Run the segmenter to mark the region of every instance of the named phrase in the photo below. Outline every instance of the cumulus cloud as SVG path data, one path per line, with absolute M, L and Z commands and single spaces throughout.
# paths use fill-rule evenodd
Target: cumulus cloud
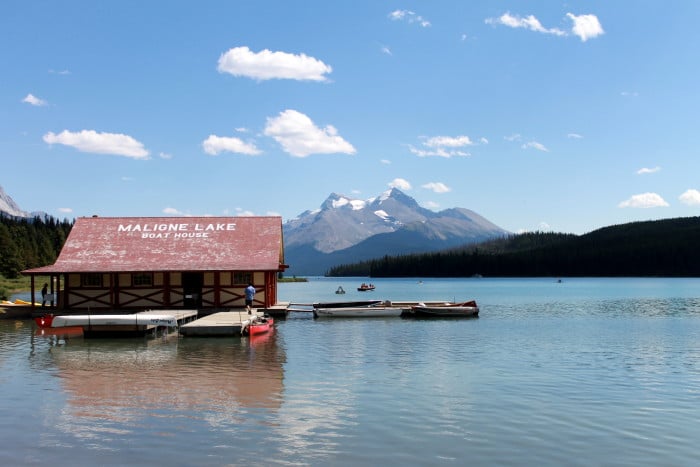
M 169 160 L 173 158 L 172 154 L 167 153 L 163 152 L 160 152 L 159 155 L 160 158 L 167 160 Z
M 423 185 L 421 187 L 432 191 L 436 193 L 446 193 L 452 190 L 448 186 L 441 182 L 430 182 Z
M 221 137 L 212 134 L 208 136 L 208 138 L 202 142 L 202 147 L 207 154 L 213 155 L 217 155 L 223 152 L 229 152 L 248 155 L 257 155 L 262 153 L 254 144 L 245 142 L 239 138 L 235 137 Z
M 549 152 L 549 150 L 541 143 L 535 141 L 531 141 L 531 142 L 526 143 L 521 146 L 524 149 L 534 149 L 545 152 Z
M 456 157 L 465 157 L 471 154 L 462 150 L 465 146 L 470 146 L 474 144 L 468 136 L 461 135 L 456 137 L 444 136 L 436 136 L 428 138 L 422 143 L 423 147 L 419 148 L 409 145 L 409 150 L 420 157 L 429 157 L 434 156 L 447 158 Z
M 488 24 L 501 25 L 513 28 L 522 28 L 541 33 L 550 34 L 558 36 L 565 36 L 566 32 L 557 28 L 545 28 L 534 15 L 529 15 L 526 17 L 522 17 L 515 15 L 511 15 L 509 11 L 497 18 L 488 18 L 484 21 Z
M 572 28 L 573 34 L 577 36 L 584 42 L 589 39 L 597 37 L 605 33 L 597 17 L 591 14 L 586 14 L 577 16 L 571 13 L 567 13 L 567 17 L 571 19 L 574 24 Z
M 47 101 L 44 100 L 37 97 L 30 93 L 23 99 L 22 98 L 22 102 L 27 103 L 34 106 L 44 106 L 48 105 Z
M 645 174 L 649 174 L 658 172 L 662 169 L 658 166 L 657 166 L 653 168 L 640 168 L 636 173 L 640 175 Z
M 281 79 L 289 79 L 305 81 L 326 81 L 327 77 L 325 75 L 332 72 L 332 68 L 322 61 L 304 54 L 295 54 L 265 49 L 256 53 L 252 51 L 246 46 L 232 48 L 219 57 L 217 70 L 221 73 L 228 73 L 233 75 L 246 77 L 258 80 Z
M 521 28 L 540 33 L 558 36 L 567 36 L 572 34 L 580 38 L 582 43 L 605 33 L 600 22 L 596 16 L 591 14 L 577 15 L 570 13 L 565 14 L 573 23 L 570 32 L 557 28 L 550 28 L 544 27 L 540 21 L 533 15 L 523 17 L 507 12 L 496 18 L 487 18 L 484 23 L 495 25 L 502 25 L 513 28 Z
M 689 189 L 679 196 L 679 200 L 684 204 L 691 206 L 700 206 L 700 191 L 693 189 Z
M 642 208 L 665 207 L 670 206 L 659 194 L 649 192 L 640 194 L 634 195 L 628 199 L 618 204 L 618 207 L 623 208 Z
M 282 112 L 276 117 L 269 117 L 263 134 L 273 138 L 282 146 L 285 152 L 297 157 L 304 157 L 314 154 L 330 154 L 334 153 L 355 154 L 356 150 L 353 146 L 337 134 L 337 130 L 331 125 L 321 128 L 317 127 L 308 116 L 295 110 L 288 109 Z
M 43 136 L 43 140 L 49 144 L 60 144 L 73 147 L 82 152 L 104 154 L 118 155 L 138 159 L 149 159 L 149 153 L 144 147 L 142 143 L 128 135 L 111 133 L 99 133 L 93 130 L 83 130 L 79 132 L 72 132 L 65 130 L 57 134 L 49 132 Z
M 426 201 L 426 202 L 421 205 L 424 207 L 424 208 L 434 210 L 439 208 L 441 206 L 437 203 L 432 201 Z
M 175 208 L 169 207 L 167 207 L 163 209 L 163 213 L 168 215 L 181 216 L 185 215 L 184 213 L 180 211 Z
M 392 188 L 397 188 L 404 191 L 409 190 L 412 188 L 411 184 L 406 180 L 402 178 L 395 178 L 395 179 L 388 183 L 388 186 Z
M 421 16 L 412 11 L 408 10 L 396 10 L 391 12 L 388 16 L 391 20 L 398 21 L 404 21 L 410 24 L 416 23 L 422 27 L 430 27 L 431 23 L 427 20 Z

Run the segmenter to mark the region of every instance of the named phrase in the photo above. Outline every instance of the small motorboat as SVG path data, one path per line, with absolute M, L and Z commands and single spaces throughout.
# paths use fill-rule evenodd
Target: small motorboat
M 358 287 L 357 291 L 371 291 L 375 290 L 375 286 L 373 284 L 369 284 L 363 283 Z
M 338 294 L 344 294 L 346 293 L 342 286 L 340 286 L 336 289 L 335 293 Z
M 411 307 L 411 312 L 414 317 L 478 317 L 479 309 L 475 300 L 457 303 L 433 304 L 429 305 L 419 304 Z
M 270 316 L 266 315 L 262 317 L 254 317 L 249 320 L 245 320 L 241 330 L 241 334 L 246 334 L 250 336 L 267 333 L 272 329 L 274 324 L 274 319 Z

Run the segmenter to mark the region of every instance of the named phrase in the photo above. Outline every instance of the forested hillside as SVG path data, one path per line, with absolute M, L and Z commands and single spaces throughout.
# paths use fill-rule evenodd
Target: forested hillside
M 329 276 L 419 277 L 516 276 L 522 277 L 535 276 L 700 276 L 700 217 L 694 217 L 632 223 L 603 228 L 581 236 L 566 234 L 542 233 L 526 233 L 459 249 L 453 249 L 436 253 L 382 258 L 355 264 L 338 266 L 328 272 Z
M 67 220 L 59 221 L 49 216 L 42 218 L 38 217 L 32 218 L 17 218 L 5 216 L 0 216 L 0 273 L 7 278 L 16 278 L 21 270 L 47 265 L 54 263 L 72 227 L 73 223 Z

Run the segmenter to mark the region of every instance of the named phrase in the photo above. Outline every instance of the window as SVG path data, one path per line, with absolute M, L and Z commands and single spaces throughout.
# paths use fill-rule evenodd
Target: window
M 153 286 L 153 273 L 136 273 L 132 275 L 132 285 L 137 287 L 139 286 L 143 287 L 148 286 Z
M 81 286 L 86 287 L 103 287 L 103 281 L 102 283 L 103 278 L 102 274 L 98 273 L 86 273 L 81 275 Z
M 245 284 L 252 283 L 253 279 L 253 274 L 250 272 L 234 272 L 234 284 Z

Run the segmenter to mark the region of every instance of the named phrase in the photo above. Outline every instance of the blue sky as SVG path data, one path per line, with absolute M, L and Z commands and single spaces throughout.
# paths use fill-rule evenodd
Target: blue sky
M 281 215 L 285 221 L 320 205 L 332 191 L 357 199 L 371 199 L 394 185 L 433 211 L 458 206 L 471 209 L 511 232 L 540 230 L 579 233 L 629 221 L 700 215 L 699 83 L 700 3 L 694 0 L 621 2 L 599 1 L 264 1 L 5 1 L 0 4 L 0 40 L 3 62 L 0 78 L 0 185 L 25 211 L 43 210 L 55 216 Z

